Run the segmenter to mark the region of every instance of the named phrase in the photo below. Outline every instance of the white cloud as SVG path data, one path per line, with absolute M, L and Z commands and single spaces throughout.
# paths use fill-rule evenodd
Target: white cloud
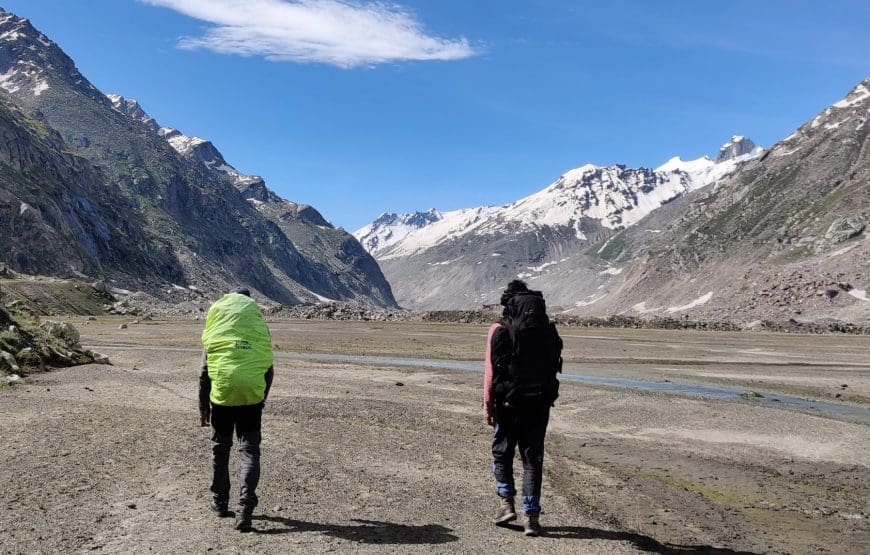
M 275 61 L 314 62 L 330 64 L 345 68 L 408 60 L 454 60 L 473 56 L 477 52 L 465 38 L 449 39 L 429 35 L 411 12 L 395 4 L 354 0 L 140 0 L 147 4 L 168 8 L 214 25 L 199 37 L 184 37 L 179 43 L 180 47 L 190 49 L 204 48 L 220 53 L 262 57 Z

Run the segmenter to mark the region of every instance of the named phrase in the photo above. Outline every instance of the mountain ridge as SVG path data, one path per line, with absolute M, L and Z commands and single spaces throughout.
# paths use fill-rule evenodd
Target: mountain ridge
M 736 169 L 737 165 L 762 154 L 763 150 L 744 137 L 736 136 L 720 150 L 715 163 L 708 156 L 691 161 L 683 161 L 677 156 L 655 170 L 644 168 L 629 168 L 620 164 L 601 166 L 589 164 L 567 171 L 546 188 L 507 205 L 469 208 L 443 212 L 435 210 L 402 214 L 382 214 L 377 220 L 353 233 L 363 246 L 379 260 L 407 256 L 472 231 L 500 232 L 513 224 L 527 228 L 545 226 L 573 228 L 579 239 L 584 240 L 583 219 L 595 220 L 606 229 L 617 229 L 635 223 L 648 213 L 682 195 L 709 184 Z
M 377 265 L 348 234 L 309 223 L 314 217 L 285 225 L 259 210 L 236 185 L 244 183 L 251 195 L 274 201 L 262 180 L 227 171 L 232 166 L 212 168 L 197 157 L 196 147 L 187 156 L 178 152 L 137 103 L 103 95 L 80 73 L 68 56 L 26 20 L 0 10 L 0 88 L 5 90 L 0 102 L 7 105 L 7 122 L 19 137 L 50 135 L 56 131 L 56 141 L 29 140 L 9 145 L 14 150 L 26 144 L 30 158 L 51 158 L 62 148 L 74 154 L 68 163 L 72 182 L 85 170 L 103 186 L 122 214 L 107 221 L 138 238 L 134 252 L 109 256 L 105 251 L 84 249 L 83 260 L 69 267 L 61 248 L 47 250 L 33 242 L 50 227 L 65 238 L 58 244 L 76 245 L 70 226 L 53 226 L 46 220 L 71 219 L 77 212 L 85 220 L 87 210 L 78 207 L 100 205 L 99 187 L 82 188 L 75 196 L 49 200 L 36 188 L 24 186 L 28 181 L 20 172 L 33 170 L 32 166 L 9 167 L 11 171 L 1 183 L 9 215 L 26 203 L 34 214 L 28 224 L 8 229 L 9 240 L 19 242 L 16 256 L 4 261 L 17 271 L 36 266 L 54 276 L 112 280 L 121 288 L 163 295 L 175 285 L 215 293 L 242 282 L 264 296 L 283 303 L 318 302 L 323 298 L 358 302 L 386 307 L 396 306 L 392 293 Z M 160 273 L 142 271 L 136 260 L 151 260 Z M 288 221 L 310 211 L 288 209 L 279 214 Z M 219 153 L 200 148 L 199 155 Z M 28 121 L 44 122 L 34 128 Z

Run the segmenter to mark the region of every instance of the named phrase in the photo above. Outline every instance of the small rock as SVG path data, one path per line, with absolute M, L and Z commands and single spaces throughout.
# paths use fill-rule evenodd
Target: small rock
M 96 364 L 111 365 L 111 362 L 108 356 L 99 353 L 93 352 L 92 354 L 93 358 L 93 362 Z
M 405 385 L 404 384 L 403 382 L 402 382 L 396 382 L 395 385 L 400 387 Z
M 127 329 L 127 324 L 120 324 L 118 328 L 120 330 Z
M 137 507 L 138 506 L 134 503 L 128 503 L 127 506 L 127 508 L 132 509 L 136 509 Z
M 841 388 L 846 389 L 848 386 L 848 384 L 841 384 Z
M 6 376 L 0 375 L 0 383 L 3 383 L 7 385 L 13 385 L 23 383 L 22 379 L 19 375 L 15 374 L 10 374 L 12 375 Z

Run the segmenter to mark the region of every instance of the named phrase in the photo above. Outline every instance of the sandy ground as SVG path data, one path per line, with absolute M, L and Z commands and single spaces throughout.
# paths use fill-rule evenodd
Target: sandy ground
M 254 533 L 240 534 L 208 511 L 209 431 L 199 427 L 196 406 L 197 346 L 201 322 L 146 322 L 118 330 L 119 319 L 81 324 L 85 342 L 110 355 L 115 366 L 86 366 L 29 377 L 27 385 L 0 389 L 0 512 L 0 552 L 369 552 L 498 552 L 512 550 L 565 553 L 655 552 L 664 553 L 870 553 L 870 425 L 745 402 L 718 401 L 565 383 L 548 432 L 543 521 L 547 537 L 527 539 L 516 529 L 497 529 L 488 522 L 496 504 L 488 454 L 490 435 L 479 411 L 480 374 L 460 371 L 390 368 L 368 364 L 318 363 L 281 358 L 273 391 L 264 416 L 263 472 Z M 869 338 L 606 330 L 564 330 L 567 359 L 588 373 L 735 384 L 772 391 L 812 393 L 860 404 L 870 398 Z M 273 340 L 280 351 L 383 355 L 466 360 L 479 359 L 485 330 L 481 326 L 312 322 L 273 322 Z

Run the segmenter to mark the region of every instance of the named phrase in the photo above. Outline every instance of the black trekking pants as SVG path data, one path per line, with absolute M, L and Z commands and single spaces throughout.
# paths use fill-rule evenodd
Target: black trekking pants
M 493 469 L 498 489 L 498 494 L 502 497 L 514 497 L 516 493 L 513 471 L 513 463 L 516 449 L 518 446 L 524 470 L 522 491 L 524 512 L 528 515 L 538 515 L 541 511 L 540 500 L 541 494 L 545 436 L 549 418 L 550 406 L 528 406 L 524 407 L 499 408 L 492 446 L 493 462 Z
M 233 407 L 227 407 L 212 404 L 211 421 L 214 432 L 212 438 L 213 464 L 213 478 L 211 490 L 217 503 L 224 505 L 228 503 L 230 493 L 229 460 L 234 430 L 239 443 L 240 465 L 240 506 L 250 514 L 258 503 L 256 491 L 260 475 L 260 456 L 262 404 Z

